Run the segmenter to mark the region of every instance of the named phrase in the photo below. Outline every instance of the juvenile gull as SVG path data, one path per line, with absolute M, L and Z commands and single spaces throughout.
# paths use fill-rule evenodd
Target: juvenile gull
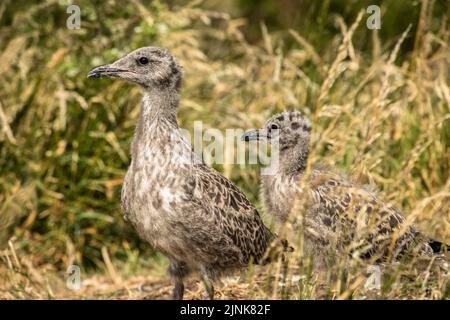
M 263 223 L 257 211 L 245 196 L 232 182 L 204 164 L 192 150 L 190 143 L 180 133 L 176 118 L 176 111 L 179 101 L 182 78 L 182 71 L 177 61 L 167 50 L 155 47 L 145 47 L 136 50 L 113 63 L 94 68 L 87 77 L 107 77 L 118 78 L 139 85 L 143 91 L 143 101 L 132 147 L 132 159 L 122 187 L 121 203 L 124 216 L 133 225 L 140 237 L 147 241 L 156 249 L 163 253 L 170 261 L 169 272 L 174 281 L 173 299 L 182 299 L 184 291 L 183 279 L 192 271 L 200 273 L 210 299 L 214 294 L 213 282 L 224 272 L 247 266 L 251 261 L 262 264 L 264 254 L 274 236 Z
M 241 138 L 246 141 L 259 140 L 270 142 L 278 138 L 279 150 L 279 166 L 273 175 L 262 176 L 261 189 L 265 209 L 281 223 L 285 222 L 291 213 L 295 222 L 295 217 L 303 217 L 302 223 L 306 250 L 317 261 L 318 265 L 333 263 L 335 257 L 342 253 L 341 249 L 346 248 L 349 253 L 362 259 L 378 262 L 399 257 L 408 252 L 414 251 L 422 256 L 429 256 L 442 250 L 446 246 L 421 234 L 415 227 L 405 224 L 405 218 L 399 210 L 382 200 L 375 191 L 355 183 L 341 174 L 338 174 L 323 166 L 317 165 L 305 176 L 308 161 L 310 137 L 312 128 L 310 120 L 300 112 L 284 112 L 270 118 L 262 129 L 247 132 Z M 296 205 L 296 198 L 300 203 L 303 198 L 303 205 Z

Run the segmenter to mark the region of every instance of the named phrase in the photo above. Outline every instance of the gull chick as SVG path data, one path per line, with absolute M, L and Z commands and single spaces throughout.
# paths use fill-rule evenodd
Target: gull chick
M 96 67 L 87 75 L 94 78 L 105 77 L 121 79 L 139 86 L 143 92 L 142 106 L 132 145 L 132 160 L 124 180 L 121 196 L 121 205 L 125 217 L 133 226 L 141 237 L 166 256 L 170 260 L 169 272 L 174 282 L 173 299 L 182 299 L 184 291 L 183 279 L 191 272 L 199 273 L 206 287 L 208 297 L 212 299 L 214 294 L 213 281 L 225 272 L 246 266 L 251 262 L 262 263 L 265 252 L 274 237 L 270 230 L 266 227 L 257 211 L 242 192 L 230 181 L 216 171 L 204 164 L 181 133 L 177 124 L 176 113 L 180 98 L 180 92 L 182 81 L 182 70 L 177 61 L 168 50 L 156 47 L 146 47 L 135 50 L 111 64 Z
M 263 175 L 261 183 L 262 198 L 266 211 L 275 217 L 279 223 L 285 223 L 291 213 L 293 218 L 301 218 L 306 250 L 321 265 L 334 263 L 334 258 L 342 253 L 344 248 L 353 256 L 378 262 L 391 258 L 397 258 L 409 251 L 415 251 L 421 255 L 430 256 L 448 246 L 425 236 L 412 225 L 407 225 L 405 218 L 399 210 L 386 202 L 374 191 L 358 184 L 326 167 L 317 165 L 307 174 L 307 170 L 312 123 L 302 112 L 284 112 L 271 117 L 262 129 L 249 131 L 241 137 L 246 141 L 257 140 L 269 143 L 277 140 L 279 153 L 278 165 L 273 175 Z

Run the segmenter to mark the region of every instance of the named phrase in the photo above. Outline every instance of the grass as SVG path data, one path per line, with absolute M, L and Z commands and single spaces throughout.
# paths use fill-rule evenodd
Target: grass
M 432 14 L 434 2 L 422 1 L 418 21 L 411 21 L 414 27 L 398 30 L 393 38 L 383 43 L 377 31 L 369 31 L 370 47 L 354 45 L 353 38 L 365 29 L 366 13 L 348 21 L 337 15 L 328 18 L 337 28 L 328 44 L 317 46 L 308 40 L 320 38 L 320 33 L 311 35 L 294 29 L 274 32 L 261 23 L 261 42 L 249 43 L 244 34 L 245 22 L 226 13 L 205 10 L 196 2 L 170 9 L 162 3 L 133 0 L 126 4 L 113 0 L 97 8 L 89 1 L 80 1 L 82 29 L 69 31 L 65 26 L 67 1 L 48 0 L 34 4 L 24 1 L 3 1 L 0 5 L 0 190 L 0 298 L 165 298 L 169 291 L 168 279 L 164 271 L 167 261 L 144 244 L 123 220 L 119 207 L 121 181 L 130 160 L 129 148 L 139 110 L 140 91 L 127 84 L 109 81 L 89 81 L 85 75 L 94 66 L 112 61 L 135 48 L 151 44 L 169 48 L 179 59 L 184 68 L 185 78 L 178 118 L 182 127 L 192 129 L 194 120 L 202 120 L 205 126 L 221 129 L 258 127 L 272 114 L 285 110 L 300 109 L 313 119 L 312 162 L 319 160 L 351 173 L 358 181 L 377 185 L 386 199 L 395 204 L 425 233 L 437 239 L 450 241 L 450 109 L 449 70 L 450 61 L 448 15 L 437 18 Z M 363 266 L 349 266 L 345 258 L 336 268 L 321 275 L 313 274 L 304 257 L 292 255 L 285 276 L 281 262 L 243 274 L 239 280 L 231 279 L 219 293 L 220 298 L 300 298 L 304 299 L 425 298 L 448 299 L 450 292 L 446 277 L 440 274 L 434 279 L 410 266 L 395 267 L 384 275 L 382 290 L 374 295 L 363 288 L 367 273 Z M 238 184 L 255 204 L 260 205 L 258 193 L 258 166 L 214 166 Z M 82 265 L 82 276 L 87 282 L 81 291 L 69 291 L 65 285 L 65 269 L 72 264 Z M 200 290 L 196 282 L 190 281 L 187 297 L 200 298 Z M 401 45 L 406 41 L 414 43 L 413 50 L 404 52 Z M 137 289 L 141 283 L 149 283 L 150 293 Z

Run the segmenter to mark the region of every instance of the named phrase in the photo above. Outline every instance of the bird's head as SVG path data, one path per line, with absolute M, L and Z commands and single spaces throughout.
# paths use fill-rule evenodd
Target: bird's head
M 146 89 L 156 87 L 164 89 L 180 90 L 182 78 L 182 70 L 176 59 L 172 56 L 168 50 L 156 47 L 142 47 L 128 54 L 116 61 L 110 64 L 99 66 L 93 69 L 88 73 L 88 77 L 97 78 L 104 77 L 119 78 L 137 84 Z
M 297 146 L 300 144 L 308 146 L 311 134 L 311 128 L 312 130 L 311 122 L 303 113 L 296 111 L 285 112 L 275 115 L 268 120 L 267 121 L 263 128 L 246 132 L 241 138 L 244 141 L 250 141 L 255 140 L 266 141 L 270 143 L 277 138 L 281 151 L 289 149 Z

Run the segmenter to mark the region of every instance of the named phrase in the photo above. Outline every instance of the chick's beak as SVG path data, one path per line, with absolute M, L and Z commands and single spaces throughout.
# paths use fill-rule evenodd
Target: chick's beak
M 118 73 L 126 71 L 121 69 L 113 67 L 110 64 L 106 65 L 99 66 L 93 69 L 88 73 L 87 77 L 90 78 L 110 77 L 116 76 Z
M 267 134 L 263 131 L 266 131 L 262 129 L 258 130 L 252 130 L 247 132 L 242 135 L 241 140 L 244 141 L 260 140 L 266 138 L 267 138 Z

